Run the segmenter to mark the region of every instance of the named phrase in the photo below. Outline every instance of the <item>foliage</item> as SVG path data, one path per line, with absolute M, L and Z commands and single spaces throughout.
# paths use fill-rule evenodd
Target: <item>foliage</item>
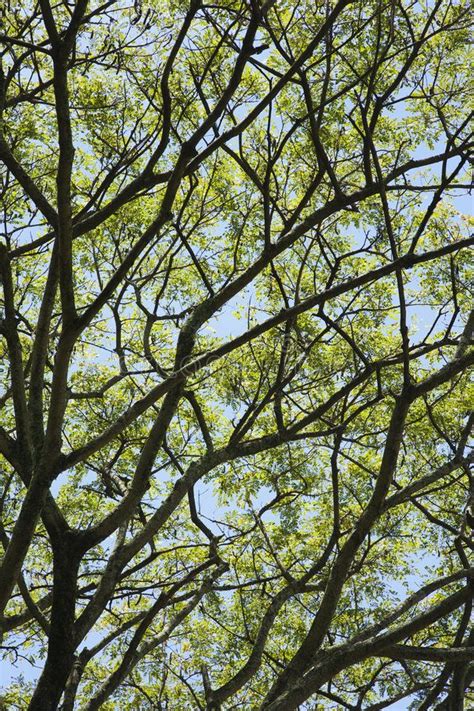
M 472 239 L 465 210 L 470 157 L 468 52 L 469 6 L 465 0 L 397 1 L 218 0 L 56 1 L 5 0 L 0 29 L 1 300 L 1 512 L 0 620 L 5 658 L 14 664 L 11 683 L 5 680 L 0 706 L 29 710 L 226 709 L 381 709 L 397 701 L 417 709 L 462 709 L 474 677 L 474 637 L 468 626 L 472 605 L 473 492 L 469 368 L 472 363 Z

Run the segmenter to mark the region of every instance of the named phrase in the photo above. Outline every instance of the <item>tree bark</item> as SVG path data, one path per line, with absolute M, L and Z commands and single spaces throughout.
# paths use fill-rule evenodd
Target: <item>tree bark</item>
M 80 554 L 76 549 L 71 533 L 54 542 L 53 553 L 53 594 L 51 618 L 51 626 L 46 663 L 29 706 L 28 711 L 55 711 L 58 707 L 63 692 L 75 660 L 75 650 L 76 644 L 74 631 L 75 611 L 75 602 L 77 594 L 77 582 Z

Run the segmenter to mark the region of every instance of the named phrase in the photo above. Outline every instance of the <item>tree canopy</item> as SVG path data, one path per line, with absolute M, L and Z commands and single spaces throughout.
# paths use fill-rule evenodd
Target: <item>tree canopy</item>
M 467 0 L 216 0 L 4 0 L 0 26 L 0 209 L 1 507 L 0 622 L 4 660 L 2 708 L 38 710 L 200 710 L 383 709 L 398 701 L 403 709 L 459 711 L 473 701 L 474 635 L 472 630 L 474 486 L 470 468 L 469 366 L 474 362 L 470 218 L 466 212 L 473 141 L 469 123 L 469 5 Z

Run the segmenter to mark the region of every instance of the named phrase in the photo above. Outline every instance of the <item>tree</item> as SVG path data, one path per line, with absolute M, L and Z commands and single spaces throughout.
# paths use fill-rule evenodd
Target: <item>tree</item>
M 0 444 L 3 559 L 0 570 L 2 649 L 24 675 L 2 689 L 5 707 L 31 710 L 184 709 L 383 709 L 398 700 L 417 709 L 462 709 L 474 676 L 474 637 L 469 625 L 473 593 L 473 482 L 470 471 L 468 392 L 474 316 L 469 314 L 471 254 L 465 198 L 472 140 L 467 113 L 469 7 L 465 0 L 398 2 L 230 0 L 57 1 L 5 0 L 1 29 L 1 328 L 2 384 Z M 43 661 L 37 678 L 27 671 L 27 658 Z

